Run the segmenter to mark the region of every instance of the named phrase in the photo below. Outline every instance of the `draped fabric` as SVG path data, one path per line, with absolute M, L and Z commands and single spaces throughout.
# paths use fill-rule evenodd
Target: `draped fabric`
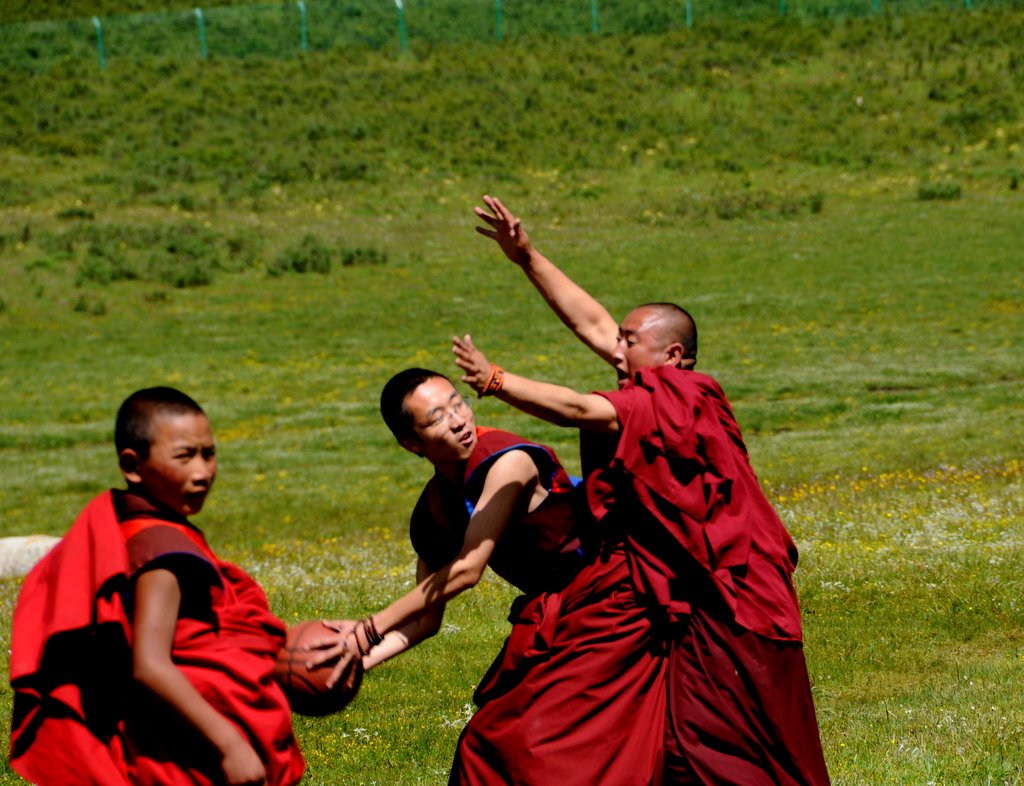
M 519 598 L 511 610 L 512 632 L 474 697 L 479 709 L 461 734 L 449 783 L 467 786 L 648 786 L 659 782 L 665 702 L 664 656 L 652 639 L 650 618 L 636 600 L 623 550 L 619 547 L 585 566 L 564 590 Z
M 801 641 L 799 608 L 791 577 L 797 560 L 796 546 L 762 491 L 749 462 L 738 425 L 718 383 L 705 375 L 666 366 L 640 370 L 634 383 L 621 390 L 601 394 L 615 406 L 621 429 L 615 456 L 608 468 L 588 478 L 588 496 L 594 515 L 601 519 L 611 508 L 630 511 L 629 527 L 640 574 L 637 581 L 652 593 L 660 605 L 676 618 L 688 612 L 687 586 L 694 569 L 709 575 L 733 617 L 742 627 L 771 639 Z
M 26 578 L 14 612 L 10 676 L 15 695 L 10 762 L 17 773 L 41 786 L 160 786 L 222 783 L 220 763 L 211 746 L 169 708 L 132 681 L 130 616 L 133 569 L 145 570 L 154 565 L 174 570 L 184 588 L 205 584 L 209 591 L 205 610 L 195 603 L 192 616 L 178 618 L 171 658 L 206 700 L 245 734 L 265 764 L 268 784 L 290 786 L 300 780 L 305 765 L 293 734 L 288 703 L 273 677 L 274 657 L 284 640 L 285 626 L 271 614 L 263 590 L 240 569 L 215 557 L 198 531 L 186 522 L 146 517 L 119 523 L 112 491 L 98 496 L 88 504 L 62 541 Z M 149 548 L 153 559 L 135 567 L 125 538 L 179 543 L 172 554 Z
M 503 431 L 480 428 L 478 446 L 467 463 L 462 483 L 451 483 L 436 475 L 428 484 L 412 517 L 411 536 L 418 553 L 434 570 L 454 558 L 461 547 L 472 507 L 495 460 L 509 450 L 524 450 L 533 458 L 549 497 L 535 510 L 511 520 L 489 563 L 494 571 L 525 593 L 514 602 L 509 617 L 513 629 L 496 659 L 482 679 L 474 697 L 479 709 L 461 733 L 448 783 L 458 786 L 651 786 L 660 778 L 665 704 L 665 648 L 652 633 L 651 617 L 637 601 L 623 545 L 608 539 L 600 542 L 589 517 L 578 518 L 578 497 L 553 451 Z
M 822 751 L 803 650 L 798 602 L 791 578 L 797 558 L 795 545 L 760 488 L 733 414 L 720 387 L 712 378 L 690 371 L 660 366 L 639 371 L 633 383 L 616 392 L 602 393 L 615 407 L 621 429 L 613 458 L 604 468 L 588 476 L 588 501 L 595 517 L 628 531 L 628 558 L 638 591 L 667 621 L 668 656 L 664 783 L 734 786 L 825 786 L 829 779 Z

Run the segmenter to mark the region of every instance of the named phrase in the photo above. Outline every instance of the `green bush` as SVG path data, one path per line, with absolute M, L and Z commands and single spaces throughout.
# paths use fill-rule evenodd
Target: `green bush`
M 315 272 L 325 275 L 330 272 L 335 255 L 335 251 L 315 235 L 306 233 L 300 241 L 285 248 L 277 257 L 268 272 L 275 276 L 285 272 L 294 272 L 298 273 Z
M 129 260 L 120 251 L 94 244 L 90 245 L 83 261 L 80 263 L 76 280 L 76 286 L 88 281 L 104 285 L 117 281 L 138 279 L 138 273 Z
M 957 181 L 947 180 L 937 181 L 925 180 L 920 183 L 918 187 L 917 198 L 921 201 L 948 201 L 959 200 L 962 195 L 961 185 Z
M 341 263 L 343 266 L 366 265 L 375 265 L 387 263 L 387 253 L 378 249 L 357 247 L 358 248 L 344 249 L 341 254 Z
M 59 211 L 56 215 L 57 219 L 68 220 L 93 220 L 95 217 L 92 210 L 83 206 L 77 205 Z

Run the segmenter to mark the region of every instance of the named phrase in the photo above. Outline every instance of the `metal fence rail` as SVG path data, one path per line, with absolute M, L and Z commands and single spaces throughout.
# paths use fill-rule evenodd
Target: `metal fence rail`
M 1024 0 L 302 0 L 277 3 L 203 7 L 181 12 L 121 14 L 98 18 L 19 23 L 0 26 L 0 68 L 39 72 L 61 63 L 93 63 L 104 69 L 108 62 L 157 56 L 191 58 L 266 56 L 278 59 L 342 46 L 406 51 L 411 44 L 495 40 L 534 34 L 568 37 L 583 34 L 660 32 L 684 27 L 693 28 L 710 21 L 749 20 L 776 17 L 804 20 L 944 10 L 970 11 L 974 7 L 1023 7 Z

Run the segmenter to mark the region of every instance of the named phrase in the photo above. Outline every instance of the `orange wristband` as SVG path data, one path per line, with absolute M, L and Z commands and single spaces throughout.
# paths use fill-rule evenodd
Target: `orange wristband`
M 492 364 L 489 376 L 485 384 L 479 393 L 478 398 L 495 394 L 502 389 L 504 380 L 504 369 L 495 364 Z

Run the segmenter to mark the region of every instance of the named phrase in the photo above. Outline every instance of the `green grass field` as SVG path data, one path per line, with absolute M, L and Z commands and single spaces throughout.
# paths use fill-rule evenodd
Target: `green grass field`
M 1024 14 L 995 12 L 799 25 L 757 23 L 689 33 L 430 48 L 400 59 L 366 52 L 330 53 L 297 61 L 144 62 L 96 77 L 69 66 L 41 76 L 0 75 L 0 474 L 2 534 L 61 533 L 90 496 L 118 482 L 111 437 L 114 411 L 128 392 L 154 384 L 179 385 L 207 407 L 220 445 L 220 480 L 198 523 L 219 553 L 244 565 L 263 585 L 284 619 L 365 615 L 412 586 L 414 558 L 406 536 L 407 517 L 429 468 L 396 446 L 377 414 L 378 391 L 393 372 L 415 363 L 455 373 L 448 348 L 450 335 L 469 331 L 492 359 L 520 372 L 584 389 L 611 388 L 614 376 L 565 331 L 513 266 L 473 230 L 472 208 L 482 192 L 497 194 L 523 216 L 534 242 L 621 317 L 635 303 L 669 298 L 689 307 L 701 327 L 700 369 L 721 381 L 745 432 L 755 469 L 802 551 L 796 578 L 826 759 L 836 784 L 1015 784 L 1024 782 L 1024 607 L 1019 563 L 1024 553 L 1024 349 L 1024 248 L 1020 38 Z M 295 720 L 313 784 L 443 784 L 455 740 L 470 711 L 472 688 L 501 645 L 511 590 L 492 578 L 451 604 L 440 636 L 369 675 L 357 700 L 339 717 Z M 550 444 L 577 470 L 576 437 L 485 400 L 476 406 L 478 419 Z M 0 662 L 5 666 L 17 580 L 0 580 Z M 10 690 L 1 685 L 0 728 L 10 727 Z M 0 784 L 20 782 L 2 762 Z

